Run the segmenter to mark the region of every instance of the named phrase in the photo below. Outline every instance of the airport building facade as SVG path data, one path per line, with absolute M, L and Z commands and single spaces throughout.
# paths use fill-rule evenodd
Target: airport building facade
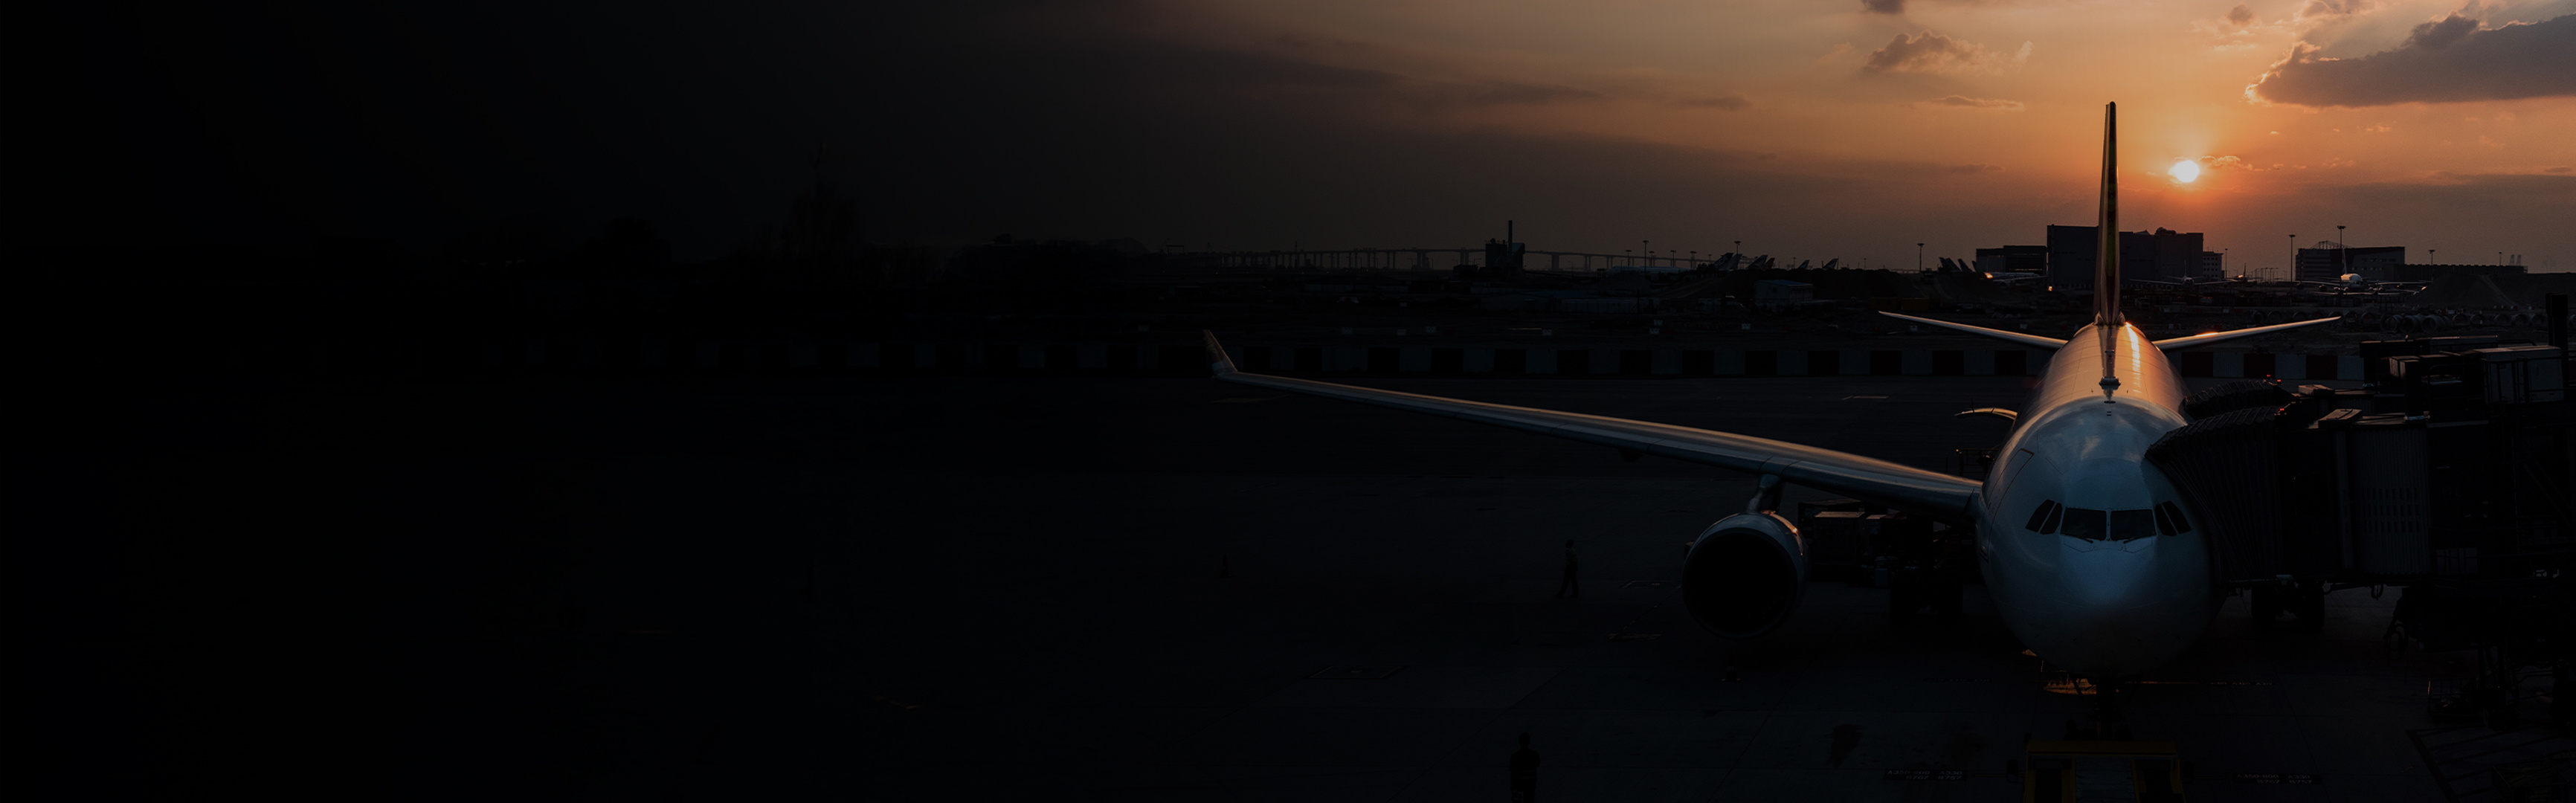
M 2295 257 L 2296 277 L 2299 281 L 2334 281 L 2347 274 L 2357 274 L 2364 279 L 2376 281 L 2396 281 L 2399 268 L 2406 263 L 2404 246 L 2351 248 L 2331 241 L 2320 241 L 2316 247 L 2297 249 Z
M 2124 282 L 2142 280 L 2171 282 L 2189 278 L 2217 278 L 2220 274 L 2216 254 L 2203 250 L 2204 234 L 2196 232 L 2183 233 L 2161 228 L 2149 231 L 2119 233 L 2120 272 Z M 2060 290 L 2092 288 L 2099 240 L 2097 226 L 2047 226 L 2046 258 L 2050 284 Z

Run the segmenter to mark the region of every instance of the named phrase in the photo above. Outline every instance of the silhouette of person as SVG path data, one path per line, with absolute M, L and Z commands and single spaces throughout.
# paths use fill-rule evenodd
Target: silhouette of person
M 1520 749 L 1511 755 L 1509 767 L 1512 803 L 1534 803 L 1536 772 L 1540 759 L 1539 754 L 1529 747 L 1530 735 L 1525 732 L 1519 735 Z
M 1574 596 L 1579 597 L 1579 585 L 1577 581 L 1577 568 L 1578 562 L 1576 554 L 1573 548 L 1573 542 L 1570 538 L 1566 543 L 1565 562 L 1560 587 L 1557 593 L 1558 597 L 1563 598 L 1571 590 Z

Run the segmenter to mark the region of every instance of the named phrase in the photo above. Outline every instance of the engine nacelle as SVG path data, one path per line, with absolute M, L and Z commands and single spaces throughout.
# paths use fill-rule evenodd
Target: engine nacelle
M 1722 638 L 1751 639 L 1768 633 L 1787 620 L 1801 599 L 1809 568 L 1802 538 L 1793 524 L 1775 513 L 1735 514 L 1713 524 L 1694 542 L 1685 559 L 1682 586 L 1685 607 L 1700 625 Z

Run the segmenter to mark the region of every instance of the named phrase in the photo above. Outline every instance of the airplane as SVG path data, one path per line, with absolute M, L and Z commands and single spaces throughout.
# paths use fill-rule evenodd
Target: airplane
M 2055 351 L 2023 411 L 1983 408 L 1959 414 L 2004 417 L 2014 426 L 1985 480 L 1973 480 L 1844 452 L 1697 428 L 1464 400 L 1241 372 L 1212 333 L 1203 333 L 1212 372 L 1217 380 L 1451 417 L 1745 472 L 1761 478 L 1744 512 L 1718 520 L 1692 541 L 1681 570 L 1684 607 L 1703 628 L 1724 639 L 1752 639 L 1772 631 L 1791 617 L 1807 576 L 1806 544 L 1794 523 L 1777 512 L 1781 483 L 1800 484 L 1972 530 L 1974 556 L 2001 618 L 2023 645 L 2055 667 L 2089 677 L 2102 690 L 2163 666 L 2198 640 L 2229 591 L 2215 580 L 2213 531 L 2222 527 L 2145 458 L 2149 445 L 2192 420 L 2180 410 L 2186 390 L 2164 350 L 2207 345 L 2337 320 L 2329 318 L 2151 340 L 2119 310 L 2116 103 L 2105 112 L 2093 321 L 2065 340 L 1891 313 L 1883 315 Z

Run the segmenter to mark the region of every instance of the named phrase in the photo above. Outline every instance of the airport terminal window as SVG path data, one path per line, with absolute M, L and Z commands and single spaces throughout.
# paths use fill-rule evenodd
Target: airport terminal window
M 2170 501 L 2164 501 L 2157 506 L 2160 524 L 2164 525 L 2167 535 L 2176 535 L 2191 532 L 2191 527 L 2178 506 Z
M 2044 502 L 2034 509 L 2024 529 L 2045 533 L 2043 526 L 2058 507 L 2058 503 L 2052 499 Z
M 2062 524 L 2058 533 L 2087 540 L 2099 540 L 2105 537 L 2108 529 L 2107 512 L 2102 510 L 2067 508 L 2062 512 Z

